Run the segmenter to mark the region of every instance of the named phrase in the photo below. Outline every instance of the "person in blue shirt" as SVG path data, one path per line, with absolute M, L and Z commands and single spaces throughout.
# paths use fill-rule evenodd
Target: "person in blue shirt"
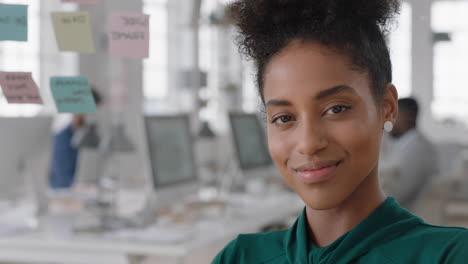
M 257 83 L 266 115 L 269 152 L 276 166 L 286 182 L 305 203 L 303 212 L 288 230 L 275 232 L 240 235 L 226 246 L 213 260 L 212 264 L 348 264 L 352 263 L 393 264 L 468 264 L 468 230 L 464 228 L 432 226 L 403 208 L 394 199 L 383 192 L 379 180 L 379 157 L 383 132 L 391 132 L 398 115 L 398 92 L 392 81 L 392 67 L 386 40 L 389 24 L 399 11 L 401 3 L 397 0 L 236 0 L 231 5 L 230 12 L 239 30 L 238 42 L 242 53 L 255 61 L 257 68 Z
M 51 189 L 59 189 L 70 188 L 74 183 L 79 152 L 78 148 L 72 144 L 72 140 L 76 132 L 81 129 L 86 125 L 86 115 L 82 114 L 73 114 L 71 120 L 65 121 L 67 123 L 63 126 L 53 135 L 52 146 L 52 151 L 49 175 L 49 185 Z M 91 89 L 96 105 L 99 105 L 101 101 L 101 97 L 95 88 Z

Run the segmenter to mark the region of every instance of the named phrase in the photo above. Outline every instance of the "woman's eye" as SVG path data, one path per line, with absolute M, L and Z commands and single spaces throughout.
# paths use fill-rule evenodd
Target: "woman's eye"
M 336 105 L 338 106 L 334 106 L 327 110 L 325 114 L 330 115 L 338 114 L 343 112 L 349 109 L 350 107 L 342 105 Z
M 286 115 L 283 115 L 275 118 L 273 118 L 272 123 L 280 124 L 284 124 L 289 122 L 293 120 L 294 119 L 290 116 Z

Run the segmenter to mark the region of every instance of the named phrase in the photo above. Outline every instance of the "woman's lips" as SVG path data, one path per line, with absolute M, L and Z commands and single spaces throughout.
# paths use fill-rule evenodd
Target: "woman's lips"
M 339 165 L 340 161 L 328 161 L 324 162 L 317 163 L 304 165 L 294 170 L 299 178 L 305 183 L 310 184 L 318 183 L 326 181 L 331 177 Z

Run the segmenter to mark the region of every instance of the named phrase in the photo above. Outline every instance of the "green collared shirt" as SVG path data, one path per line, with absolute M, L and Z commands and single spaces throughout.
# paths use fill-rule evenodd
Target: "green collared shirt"
M 240 235 L 223 249 L 213 260 L 212 264 L 328 264 L 368 263 L 385 264 L 400 264 L 404 263 L 419 264 L 443 263 L 458 264 L 468 264 L 468 230 L 464 228 L 432 226 L 400 207 L 393 198 L 389 198 L 369 216 L 354 228 L 326 247 L 318 248 L 311 241 L 308 234 L 307 221 L 305 210 L 289 230 L 284 231 L 254 234 Z

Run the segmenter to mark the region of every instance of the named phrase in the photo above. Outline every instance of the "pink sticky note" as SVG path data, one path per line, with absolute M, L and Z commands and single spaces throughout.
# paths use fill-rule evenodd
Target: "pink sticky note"
M 115 13 L 110 16 L 109 26 L 110 56 L 136 58 L 147 58 L 149 55 L 149 15 L 137 13 Z
M 102 0 L 62 0 L 62 2 L 67 3 L 71 3 L 88 4 L 96 4 L 100 2 Z
M 13 104 L 43 104 L 42 98 L 41 98 L 38 87 L 32 78 L 32 74 L 29 72 L 0 72 L 0 84 L 8 103 Z

